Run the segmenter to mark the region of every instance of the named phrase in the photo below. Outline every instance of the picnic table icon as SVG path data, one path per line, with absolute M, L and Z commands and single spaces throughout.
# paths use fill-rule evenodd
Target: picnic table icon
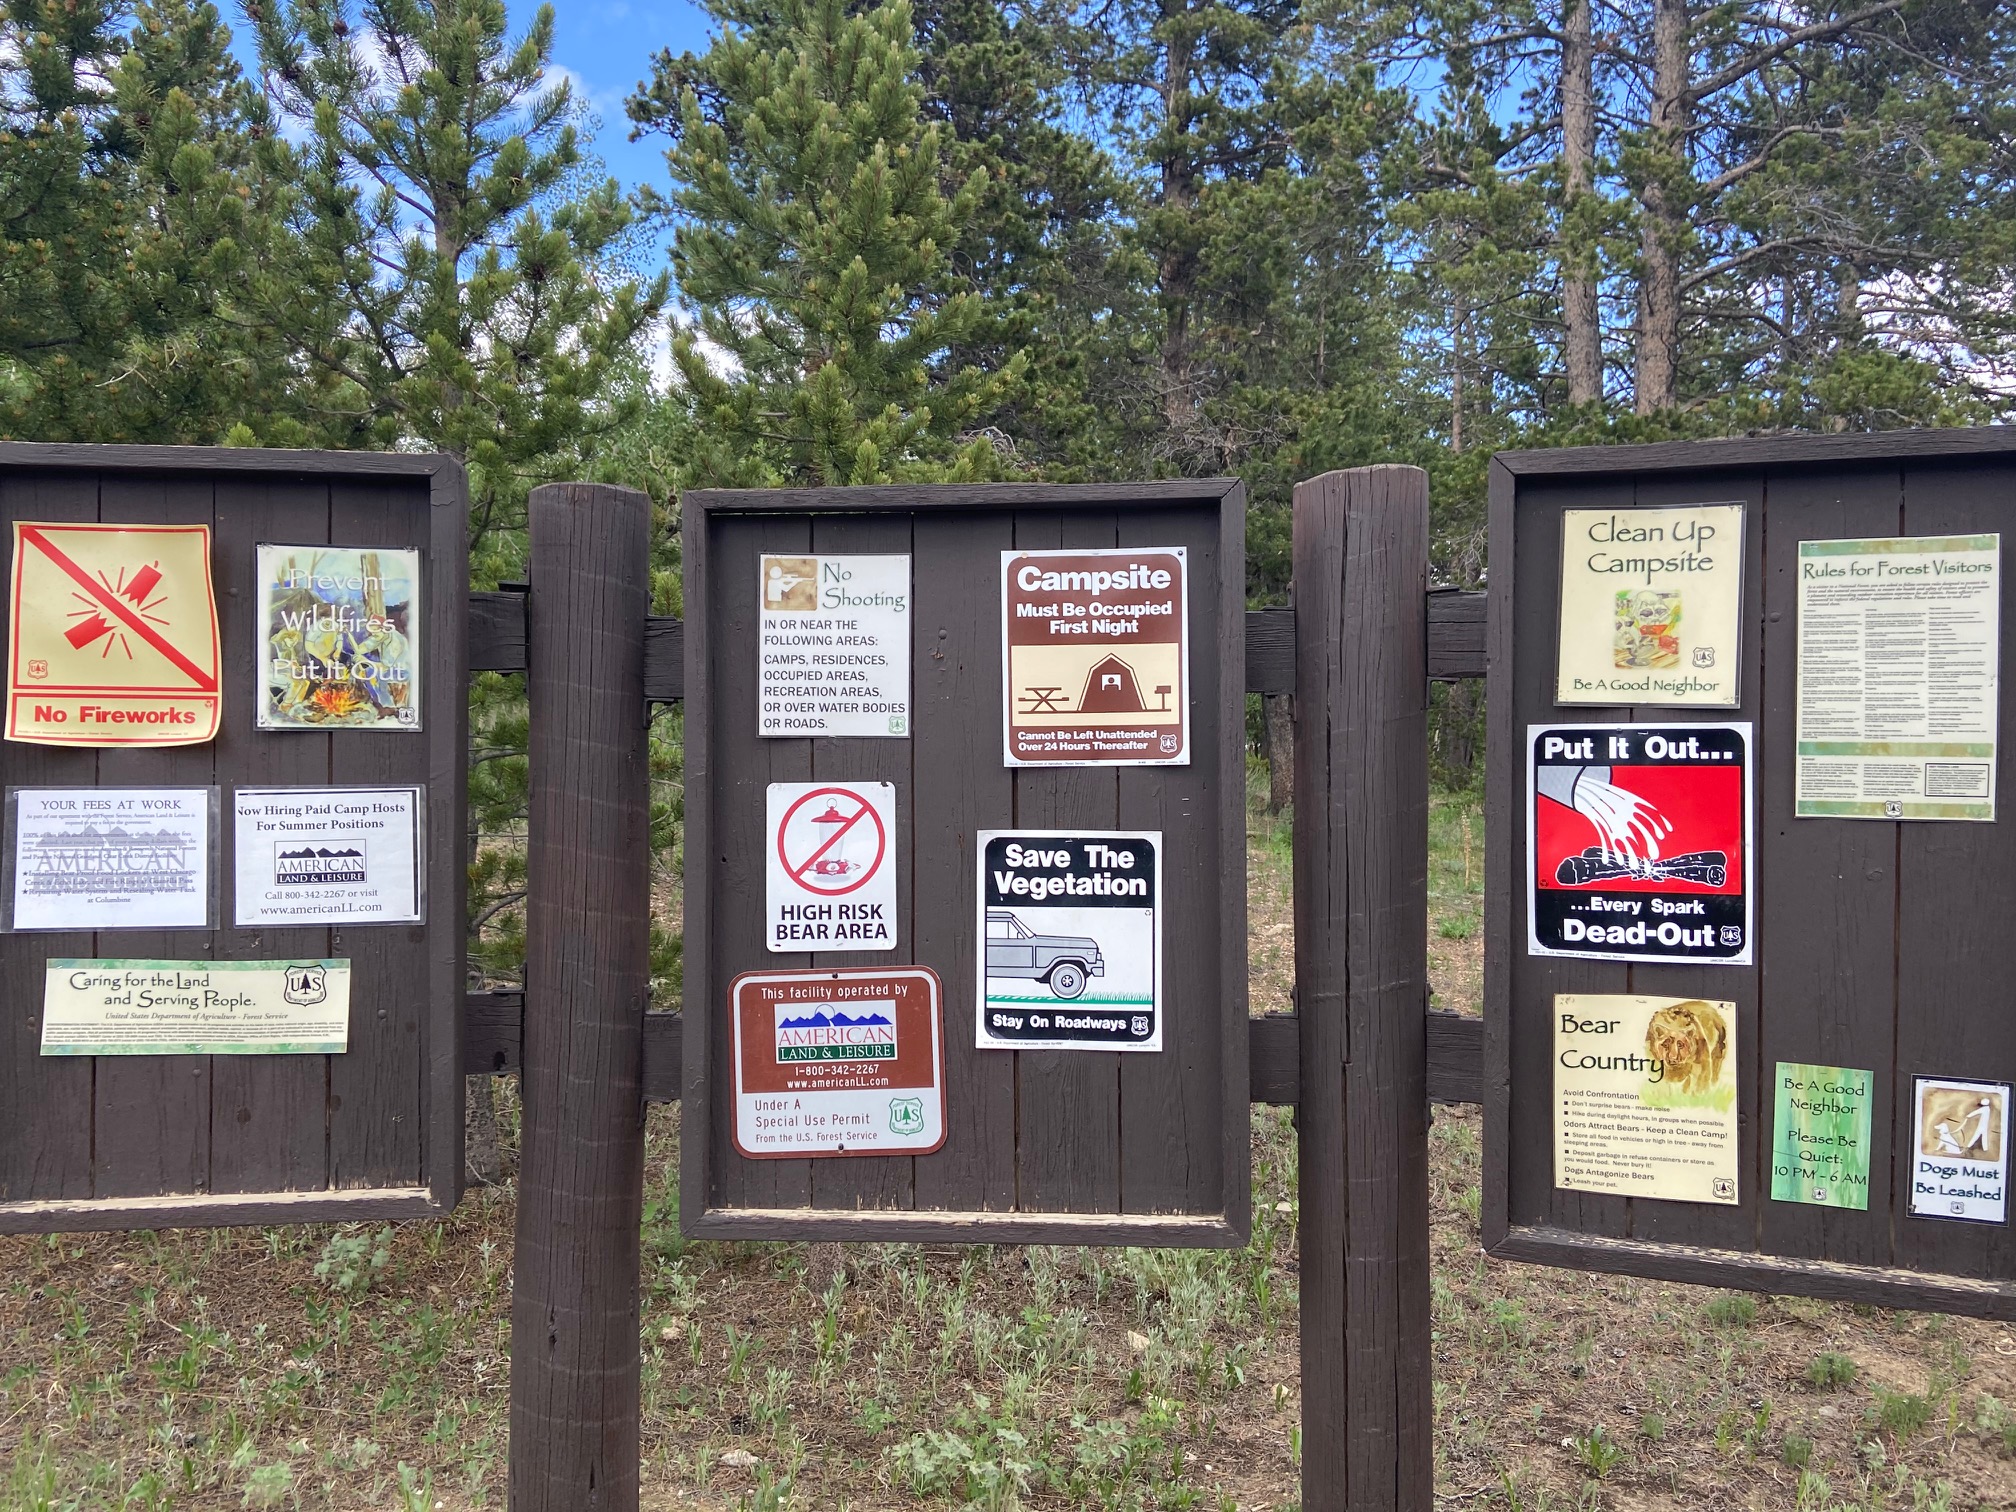
M 1023 713 L 1049 712 L 1065 712 L 1057 701 L 1063 692 L 1062 686 L 1039 687 L 1031 685 L 1021 696 L 1024 702 Z

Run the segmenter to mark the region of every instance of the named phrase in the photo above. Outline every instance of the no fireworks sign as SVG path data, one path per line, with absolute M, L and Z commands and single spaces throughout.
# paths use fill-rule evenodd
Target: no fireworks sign
M 1529 947 L 1532 954 L 1640 961 L 1748 964 L 1752 958 L 1750 724 L 1529 726 Z
M 893 950 L 897 943 L 896 824 L 894 785 L 885 782 L 769 783 L 766 830 L 766 947 L 773 952 Z

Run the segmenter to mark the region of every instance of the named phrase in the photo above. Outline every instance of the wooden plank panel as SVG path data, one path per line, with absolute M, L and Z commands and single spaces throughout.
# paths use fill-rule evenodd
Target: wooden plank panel
M 2010 837 L 2016 745 L 2016 701 L 2010 698 L 2012 630 L 2016 630 L 2016 528 L 2016 457 L 1963 465 L 1915 465 L 1902 476 L 1903 533 L 1914 536 L 1998 533 L 2002 535 L 2000 708 L 1997 729 L 1997 818 L 1993 823 L 1828 821 L 1897 832 L 1896 1052 L 1894 1093 L 1877 1086 L 1875 1151 L 1892 1155 L 1896 1198 L 1893 1213 L 1894 1263 L 1912 1269 L 2007 1282 L 2016 1275 L 2016 1244 L 2009 1226 L 1909 1216 L 1910 1155 L 1915 1122 L 1912 1077 L 1921 1075 L 2016 1081 L 2016 1017 L 2005 1010 L 2004 974 L 1990 959 L 2016 912 L 2016 845 Z M 1886 1102 L 1895 1115 L 1891 1131 L 1881 1127 Z
M 741 971 L 803 969 L 816 964 L 809 952 L 771 953 L 764 947 L 766 793 L 770 782 L 809 781 L 813 775 L 812 741 L 758 737 L 759 558 L 762 553 L 806 553 L 813 544 L 809 519 L 726 517 L 708 522 L 707 600 L 712 618 L 707 674 L 715 704 L 706 738 L 711 741 L 709 790 L 711 886 L 707 982 L 711 997 L 701 1005 L 688 997 L 688 1012 L 697 1008 L 713 1017 L 709 1069 L 716 1091 L 709 1123 L 713 1167 L 720 1175 L 715 1205 L 754 1208 L 803 1207 L 812 1201 L 812 1160 L 743 1159 L 732 1139 L 733 1085 L 727 999 L 729 981 Z
M 1225 771 L 1222 743 L 1207 721 L 1217 707 L 1225 669 L 1221 638 L 1227 570 L 1237 573 L 1243 597 L 1243 561 L 1229 562 L 1221 549 L 1216 511 L 1187 510 L 1131 512 L 1118 520 L 1121 546 L 1186 548 L 1188 569 L 1189 702 L 1193 723 L 1189 766 L 1118 768 L 1120 829 L 1158 831 L 1162 834 L 1163 1050 L 1119 1056 L 1120 1205 L 1123 1211 L 1145 1213 L 1207 1210 L 1223 1198 L 1226 1174 L 1221 1142 L 1226 1116 L 1221 1077 L 1226 1060 L 1223 1014 L 1245 1019 L 1243 958 L 1235 974 L 1227 971 L 1225 941 L 1213 925 L 1229 905 L 1244 929 L 1244 844 L 1227 848 L 1218 826 L 1218 795 L 1227 782 L 1243 786 L 1244 770 Z
M 1762 1024 L 1758 1059 L 1761 1205 L 1757 1247 L 1770 1254 L 1874 1265 L 1891 1263 L 1888 1095 L 1894 1079 L 1897 826 L 1888 822 L 1793 818 L 1797 695 L 1797 550 L 1799 541 L 1895 535 L 1901 523 L 1901 483 L 1895 470 L 1841 469 L 1773 473 L 1768 481 L 1764 609 L 1765 694 L 1761 762 L 1755 779 L 1761 892 L 1757 916 Z M 1871 1203 L 1867 1213 L 1774 1201 L 1768 1195 L 1775 1100 L 1772 1079 L 1778 1061 L 1858 1067 L 1873 1073 Z
M 210 1181 L 210 1056 L 147 1056 L 99 1057 L 94 1087 L 94 1194 L 100 1198 L 206 1192 Z M 209 478 L 114 474 L 100 480 L 100 521 L 106 523 L 213 525 L 213 487 Z M 215 779 L 215 752 L 212 744 L 159 747 L 106 747 L 98 754 L 97 783 L 103 787 L 209 786 Z M 210 959 L 213 935 L 202 930 L 100 931 L 93 954 L 101 958 Z M 223 718 L 244 714 L 226 705 Z
M 896 950 L 871 952 L 822 951 L 812 958 L 819 967 L 882 966 L 915 960 L 913 891 L 918 872 L 919 838 L 913 769 L 913 741 L 909 738 L 827 738 L 810 741 L 813 780 L 890 782 L 895 788 L 896 820 L 895 855 L 898 928 Z M 914 1156 L 835 1157 L 812 1162 L 812 1201 L 816 1206 L 888 1209 L 915 1206 Z M 906 555 L 912 551 L 911 517 L 894 514 L 881 516 L 825 516 L 812 520 L 812 550 L 822 554 Z M 929 883 L 935 888 L 949 887 L 946 850 L 935 838 L 928 848 Z M 917 654 L 914 612 L 910 617 L 913 663 Z
M 1487 596 L 1480 592 L 1435 591 L 1428 595 L 1428 676 L 1439 681 L 1484 676 L 1486 657 Z
M 1554 706 L 1563 511 L 1572 507 L 1629 507 L 1635 496 L 1629 480 L 1547 480 L 1521 484 L 1513 525 L 1513 558 L 1518 589 L 1509 658 L 1493 664 L 1494 675 L 1509 676 L 1512 719 L 1497 760 L 1510 772 L 1509 788 L 1487 812 L 1487 834 L 1497 826 L 1509 865 L 1486 885 L 1507 890 L 1510 929 L 1503 945 L 1510 962 L 1510 1123 L 1506 1135 L 1510 1217 L 1513 1224 L 1550 1223 L 1574 1231 L 1623 1237 L 1630 1232 L 1627 1198 L 1563 1190 L 1554 1186 L 1552 1007 L 1556 993 L 1629 993 L 1631 968 L 1624 963 L 1529 955 L 1525 871 L 1531 866 L 1526 768 L 1528 725 L 1539 723 L 1592 724 L 1626 721 L 1632 712 L 1624 706 Z
M 998 712 L 1002 706 L 999 553 L 1015 543 L 1011 517 L 1007 513 L 987 512 L 957 517 L 914 517 L 912 682 L 915 812 L 920 818 L 913 849 L 920 871 L 930 855 L 930 873 L 914 890 L 915 959 L 939 972 L 944 985 L 946 1142 L 939 1151 L 916 1161 L 916 1195 L 919 1208 L 1009 1210 L 1015 1206 L 1015 1055 L 975 1048 L 979 913 L 975 837 L 980 830 L 1013 827 L 1013 776 L 1003 763 Z
M 1792 465 L 1827 467 L 1878 466 L 1945 457 L 1990 457 L 2016 451 L 2016 427 L 1993 426 L 1974 428 L 1950 428 L 1829 435 L 1789 434 L 1771 437 L 1647 443 L 1623 446 L 1592 446 L 1499 452 L 1493 461 L 1517 476 L 1538 477 L 1571 474 L 1644 474 L 1670 470 L 1699 471 L 1716 468 L 1752 471 Z
M 473 592 L 466 595 L 470 670 L 521 673 L 528 668 L 527 623 L 527 596 L 523 591 Z
M 330 1076 L 330 1181 L 336 1187 L 397 1185 L 422 1182 L 427 1028 L 431 983 L 426 951 L 427 926 L 348 926 L 330 930 L 330 953 L 351 960 L 352 994 L 349 1050 L 332 1060 Z M 331 481 L 328 498 L 330 543 L 336 547 L 427 549 L 431 520 L 426 496 L 410 485 L 339 478 Z M 424 728 L 420 734 L 374 730 L 336 730 L 329 735 L 331 780 L 344 785 L 428 785 L 431 767 L 429 743 L 439 732 Z M 429 907 L 432 927 L 454 927 L 455 918 L 439 919 Z M 423 656 L 438 651 L 428 645 L 430 625 L 421 634 Z M 271 739 L 292 738 L 294 732 L 268 732 Z
M 1744 1250 L 1756 1243 L 1760 1211 L 1768 1199 L 1768 1182 L 1759 1179 L 1769 1152 L 1768 1132 L 1760 1142 L 1759 1106 L 1768 1125 L 1771 1104 L 1759 1066 L 1758 967 L 1708 964 L 1635 963 L 1630 969 L 1631 992 L 1736 1003 L 1733 1045 L 1736 1062 L 1739 1162 L 1737 1206 L 1668 1202 L 1647 1198 L 1630 1199 L 1631 1236 L 1655 1240 L 1667 1239 Z M 1766 538 L 1762 474 L 1676 475 L 1638 480 L 1634 501 L 1637 508 L 1739 501 L 1745 505 L 1739 707 L 1732 710 L 1637 706 L 1629 715 L 1634 723 L 1749 722 L 1753 725 L 1750 778 L 1754 795 L 1759 774 L 1787 764 L 1786 749 L 1764 740 L 1760 717 L 1767 680 L 1763 658 L 1764 544 Z M 1755 850 L 1745 883 L 1756 897 Z M 1761 952 L 1753 918 L 1753 960 Z
M 654 702 L 676 702 L 685 697 L 685 625 L 679 618 L 653 616 L 646 621 L 645 662 L 645 691 L 647 700 Z
M 39 1054 L 46 959 L 93 957 L 95 941 L 89 932 L 0 935 L 0 1085 L 0 1201 L 89 1198 L 92 1194 L 92 1127 L 94 1060 L 84 1057 L 43 1057 Z M 12 525 L 14 521 L 88 522 L 98 517 L 98 480 L 95 474 L 0 471 L 0 568 L 12 582 Z M 96 751 L 7 742 L 0 744 L 0 768 L 7 786 L 92 786 L 96 780 Z M 10 618 L 0 614 L 0 657 L 5 655 Z
M 325 958 L 331 954 L 328 928 L 238 929 L 233 922 L 233 789 L 240 787 L 325 785 L 330 782 L 332 736 L 318 732 L 261 733 L 254 726 L 261 670 L 256 553 L 258 543 L 326 544 L 329 538 L 327 481 L 227 477 L 217 482 L 215 566 L 225 667 L 226 709 L 215 757 L 220 775 L 222 892 L 217 954 L 220 959 Z M 215 1056 L 212 1066 L 212 1190 L 221 1193 L 327 1188 L 330 1056 Z
M 1014 1056 L 1017 1082 L 1016 1135 L 1018 1208 L 1052 1211 L 1113 1212 L 1120 1207 L 1119 1062 L 1127 1057 L 1111 1052 L 1068 1050 L 987 1051 L 987 1056 Z M 1014 770 L 1015 828 L 1099 831 L 1119 828 L 1118 780 L 1112 768 L 1043 769 L 1023 767 Z M 1015 518 L 1014 545 L 1018 551 L 1070 547 L 1109 548 L 1120 544 L 1115 513 L 1088 510 L 1064 512 L 1021 511 Z M 999 734 L 1002 716 L 998 709 L 982 717 Z M 999 585 L 988 596 L 999 609 Z

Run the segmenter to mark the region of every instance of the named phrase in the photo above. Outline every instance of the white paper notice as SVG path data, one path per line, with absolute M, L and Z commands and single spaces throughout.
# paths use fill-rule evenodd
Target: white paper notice
M 418 787 L 332 788 L 240 789 L 235 794 L 235 923 L 241 927 L 422 922 L 422 872 L 423 794 Z
M 208 928 L 210 920 L 210 788 L 21 789 L 14 795 L 12 928 L 19 931 L 92 931 L 122 929 Z
M 1994 819 L 1999 626 L 1999 534 L 1967 536 L 1799 542 L 1796 815 L 1800 817 L 1989 821 Z
M 904 555 L 764 555 L 759 557 L 759 735 L 765 737 L 908 737 L 910 704 L 911 557 Z

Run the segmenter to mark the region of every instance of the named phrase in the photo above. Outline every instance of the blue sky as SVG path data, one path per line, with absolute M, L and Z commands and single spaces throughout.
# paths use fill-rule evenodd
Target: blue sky
M 563 69 L 600 120 L 592 149 L 626 188 L 645 181 L 663 182 L 662 141 L 628 142 L 629 126 L 622 109 L 623 98 L 649 73 L 649 57 L 662 47 L 699 50 L 706 44 L 708 17 L 692 0 L 555 0 L 554 66 Z M 236 0 L 217 0 L 221 13 L 234 30 L 234 49 L 249 72 L 257 68 L 251 34 Z M 521 28 L 537 8 L 528 0 L 506 0 L 515 27 Z

